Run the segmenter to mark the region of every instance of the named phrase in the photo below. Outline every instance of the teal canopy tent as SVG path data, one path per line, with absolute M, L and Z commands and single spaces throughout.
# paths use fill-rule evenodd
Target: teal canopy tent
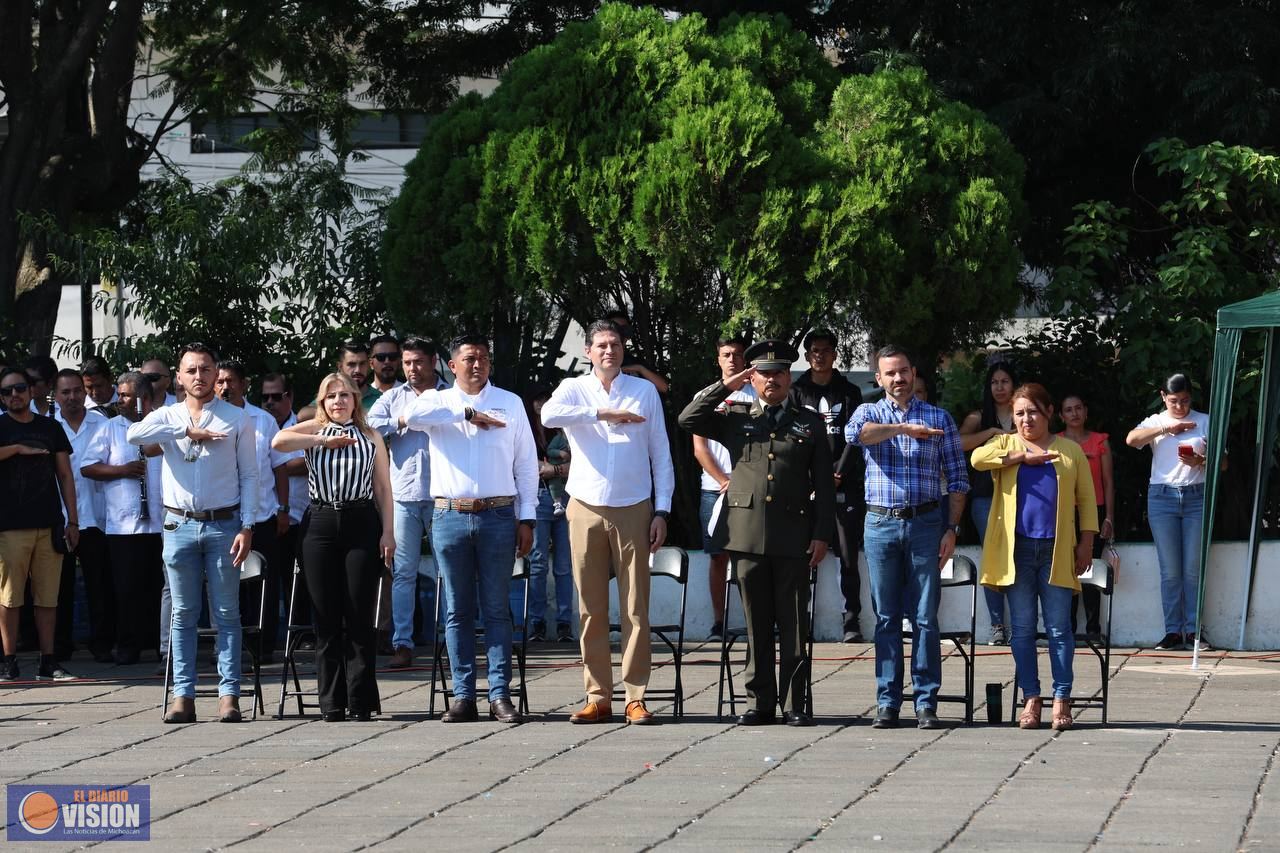
M 1280 412 L 1280 341 L 1276 338 L 1280 325 L 1280 292 L 1271 292 L 1258 297 L 1222 307 L 1218 312 L 1209 409 L 1210 418 L 1201 545 L 1201 575 L 1199 584 L 1196 631 L 1200 637 L 1210 547 L 1216 508 L 1220 466 L 1225 447 L 1225 435 L 1229 423 L 1242 330 L 1258 330 L 1265 333 L 1266 339 L 1257 423 L 1257 453 L 1254 475 L 1254 492 L 1249 539 L 1248 580 L 1241 609 L 1238 648 L 1243 648 L 1260 544 L 1263 509 L 1266 501 L 1266 484 L 1272 466 L 1277 432 L 1277 416 Z

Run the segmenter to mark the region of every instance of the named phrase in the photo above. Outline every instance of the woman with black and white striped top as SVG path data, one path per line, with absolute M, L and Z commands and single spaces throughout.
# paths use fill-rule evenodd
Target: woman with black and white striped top
M 387 451 L 379 435 L 367 425 L 357 388 L 347 376 L 334 373 L 321 380 L 315 418 L 280 431 L 271 444 L 280 451 L 305 450 L 311 506 L 302 522 L 302 565 L 312 605 L 317 638 L 318 695 L 324 721 L 335 722 L 351 717 L 367 721 L 379 704 L 376 680 L 376 635 L 374 621 L 377 584 L 384 566 L 390 567 L 394 553 L 393 510 Z

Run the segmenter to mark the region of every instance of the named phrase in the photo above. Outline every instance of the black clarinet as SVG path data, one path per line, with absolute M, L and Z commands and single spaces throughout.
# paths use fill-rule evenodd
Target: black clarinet
M 140 498 L 140 505 L 139 518 L 144 521 L 150 520 L 148 500 L 147 477 L 145 467 L 143 473 L 139 476 Z M 147 460 L 146 452 L 144 446 L 139 446 L 138 450 L 140 460 L 145 464 Z M 142 399 L 139 395 L 136 399 L 137 414 L 140 420 L 142 415 Z

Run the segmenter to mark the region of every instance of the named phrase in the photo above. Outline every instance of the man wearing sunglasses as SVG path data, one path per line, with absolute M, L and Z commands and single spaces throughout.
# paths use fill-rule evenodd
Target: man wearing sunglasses
M 370 340 L 370 351 L 373 387 L 383 394 L 403 384 L 399 377 L 402 359 L 401 345 L 394 336 L 382 335 Z
M 32 590 L 40 652 L 37 680 L 66 680 L 74 677 L 58 664 L 54 651 L 54 639 L 62 560 L 59 550 L 73 550 L 78 543 L 79 523 L 75 485 L 70 465 L 71 445 L 61 426 L 50 418 L 38 416 L 31 410 L 31 384 L 25 371 L 10 368 L 0 374 L 0 401 L 7 416 L 0 419 L 0 480 L 6 487 L 0 490 L 0 634 L 6 655 L 0 670 L 0 681 L 12 681 L 21 678 L 16 652 L 19 635 L 19 615 L 29 581 Z M 67 507 L 65 526 L 61 506 Z
M 140 371 L 150 384 L 152 388 L 152 408 L 158 408 L 173 404 L 178 401 L 175 396 L 170 393 L 171 379 L 169 367 L 164 360 L 157 358 L 152 358 L 143 362 Z

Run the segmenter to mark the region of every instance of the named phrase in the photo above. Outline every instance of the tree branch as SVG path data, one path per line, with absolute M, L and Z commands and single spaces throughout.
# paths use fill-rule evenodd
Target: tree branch
M 99 30 L 111 6 L 111 0 L 88 0 L 82 8 L 81 20 L 62 53 L 62 58 L 45 78 L 38 91 L 38 103 L 58 97 L 52 93 L 61 93 L 73 79 L 78 79 L 82 73 L 92 47 L 97 43 Z M 46 35 L 42 29 L 42 39 Z

